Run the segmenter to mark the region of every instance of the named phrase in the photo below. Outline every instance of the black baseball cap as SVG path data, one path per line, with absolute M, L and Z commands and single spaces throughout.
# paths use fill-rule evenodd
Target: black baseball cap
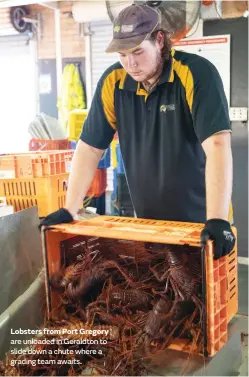
M 150 37 L 153 32 L 160 30 L 159 17 L 158 12 L 151 7 L 147 5 L 142 5 L 132 4 L 132 5 L 122 10 L 114 21 L 113 24 L 113 38 L 106 50 L 107 53 L 112 53 L 121 51 L 130 50 L 137 48 L 142 42 Z

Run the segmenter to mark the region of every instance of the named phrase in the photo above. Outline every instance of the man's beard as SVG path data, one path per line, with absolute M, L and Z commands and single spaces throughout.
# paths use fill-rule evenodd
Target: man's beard
M 155 82 L 157 82 L 159 77 L 160 77 L 163 69 L 164 61 L 160 50 L 160 52 L 158 52 L 156 59 L 156 66 L 154 70 L 151 74 L 147 76 L 145 80 L 143 80 L 143 84 L 145 87 L 148 92 L 151 88 L 151 87 L 155 85 Z M 148 81 L 151 80 L 154 78 L 156 80 L 151 83 Z
M 161 55 L 161 53 L 160 51 L 157 55 L 156 60 L 156 65 L 155 69 L 146 79 L 146 81 L 150 80 L 154 77 L 156 77 L 156 76 L 161 74 L 163 66 L 163 59 Z

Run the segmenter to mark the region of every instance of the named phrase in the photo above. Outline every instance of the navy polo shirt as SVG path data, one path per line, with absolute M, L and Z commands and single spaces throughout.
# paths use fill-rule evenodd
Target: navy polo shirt
M 166 61 L 160 80 L 150 93 L 146 92 L 141 83 L 136 82 L 126 72 L 120 63 L 116 63 L 106 70 L 99 81 L 88 116 L 85 122 L 81 136 L 81 140 L 96 148 L 106 149 L 112 140 L 114 133 L 118 131 L 120 145 L 132 201 L 137 216 L 143 218 L 193 222 L 206 222 L 205 156 L 201 143 L 213 134 L 230 129 L 228 106 L 221 78 L 217 70 L 212 63 L 198 55 L 172 50 L 170 61 Z

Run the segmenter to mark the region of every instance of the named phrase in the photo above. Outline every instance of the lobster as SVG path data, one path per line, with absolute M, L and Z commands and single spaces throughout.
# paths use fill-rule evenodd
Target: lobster
M 62 290 L 66 288 L 70 282 L 77 281 L 79 278 L 81 274 L 83 266 L 82 262 L 74 264 L 73 264 L 68 267 L 64 270 L 62 270 L 52 276 L 50 280 L 50 283 L 53 288 L 57 290 Z
M 153 309 L 149 311 L 146 322 L 142 329 L 138 333 L 136 339 L 136 345 L 139 349 L 139 347 L 143 346 L 144 350 L 147 355 L 152 353 L 151 342 L 155 339 L 161 339 L 165 336 L 166 328 L 169 322 L 170 317 L 171 319 L 170 311 L 173 305 L 173 301 L 166 296 L 161 298 L 154 304 Z
M 92 268 L 85 271 L 82 271 L 79 283 L 76 286 L 75 282 L 70 282 L 67 287 L 65 294 L 71 302 L 77 302 L 80 298 L 88 293 L 95 286 L 99 284 L 104 284 L 104 282 L 107 278 L 109 274 L 106 270 L 111 269 L 117 269 L 125 279 L 132 286 L 133 282 L 124 269 L 119 266 L 117 262 L 107 260 L 105 262 L 97 264 Z
M 165 256 L 166 262 L 169 266 L 169 269 L 166 270 L 160 278 L 157 272 L 154 267 L 149 266 L 150 270 L 154 275 L 159 282 L 166 281 L 165 289 L 160 293 L 166 293 L 168 290 L 169 281 L 170 283 L 176 300 L 192 300 L 201 311 L 202 307 L 202 304 L 198 297 L 200 291 L 202 280 L 200 264 L 199 265 L 196 259 L 197 258 L 193 258 L 194 254 L 188 254 L 183 252 L 182 247 L 180 248 L 177 246 L 172 247 L 166 246 L 165 249 Z
M 164 333 L 165 327 L 170 317 L 169 314 L 173 304 L 172 300 L 166 296 L 163 298 L 159 299 L 153 307 L 153 309 L 149 312 L 147 321 L 146 322 L 144 329 L 145 334 L 152 338 L 156 337 L 160 338 L 163 333 Z
M 147 320 L 143 330 L 144 349 L 147 355 L 153 353 L 151 345 L 156 345 L 157 347 L 156 351 L 161 350 L 169 343 L 176 331 L 192 313 L 193 318 L 196 314 L 195 309 L 195 304 L 191 301 L 178 301 L 174 302 L 166 296 L 159 299 L 153 307 L 153 309 L 149 312 Z M 191 319 L 188 323 L 190 325 L 191 323 Z M 185 325 L 184 328 L 185 331 Z
M 117 288 L 112 290 L 111 289 L 109 296 L 110 304 L 116 305 L 119 304 L 124 306 L 123 310 L 128 309 L 138 309 L 145 310 L 150 308 L 151 306 L 151 302 L 153 297 L 149 294 L 141 290 L 131 289 L 121 289 Z

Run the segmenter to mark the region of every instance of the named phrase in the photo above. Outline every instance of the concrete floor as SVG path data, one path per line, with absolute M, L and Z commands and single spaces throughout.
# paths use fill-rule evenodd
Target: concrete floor
M 239 314 L 249 315 L 248 314 L 248 265 L 245 265 L 239 264 L 238 272 L 239 288 Z
M 241 330 L 244 333 L 248 333 L 248 265 L 243 265 L 239 264 L 238 272 L 239 288 L 239 316 L 238 317 Z M 248 369 L 248 336 L 246 337 L 242 336 L 242 359 L 243 359 L 238 375 L 241 376 L 249 376 Z
M 249 373 L 248 368 L 248 336 L 243 345 L 242 355 L 243 361 L 240 368 L 239 369 L 239 376 L 248 376 Z

